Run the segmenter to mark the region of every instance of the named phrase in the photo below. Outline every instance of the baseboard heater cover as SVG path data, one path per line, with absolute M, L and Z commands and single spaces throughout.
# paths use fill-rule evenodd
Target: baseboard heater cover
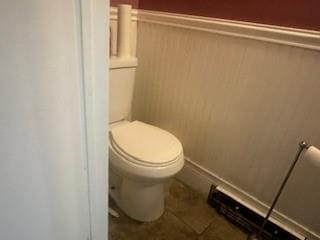
M 263 217 L 259 214 L 228 195 L 216 186 L 212 185 L 207 200 L 209 205 L 215 208 L 219 213 L 223 215 L 232 222 L 237 225 L 241 227 L 248 232 L 256 232 L 261 225 L 263 221 Z M 262 235 L 264 239 L 269 240 L 307 240 L 307 238 L 303 236 L 296 236 L 293 234 L 274 223 L 269 220 L 265 227 L 265 229 Z

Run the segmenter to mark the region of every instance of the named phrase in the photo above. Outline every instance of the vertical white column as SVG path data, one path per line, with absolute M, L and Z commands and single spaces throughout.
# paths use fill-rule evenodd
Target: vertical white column
M 117 41 L 117 45 L 118 49 L 117 54 L 119 58 L 129 58 L 130 56 L 130 45 L 131 25 L 131 5 L 124 4 L 120 4 L 119 6 L 118 4 L 118 28 Z

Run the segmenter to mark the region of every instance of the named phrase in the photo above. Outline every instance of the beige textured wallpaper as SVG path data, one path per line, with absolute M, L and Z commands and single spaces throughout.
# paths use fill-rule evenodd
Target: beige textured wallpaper
M 133 118 L 164 128 L 176 135 L 182 142 L 186 155 L 192 160 L 262 201 L 269 203 L 296 153 L 298 141 L 304 139 L 320 148 L 320 52 L 248 39 L 232 37 L 142 22 L 138 27 L 138 42 L 137 51 L 139 62 L 133 106 Z M 320 233 L 320 171 L 305 162 L 300 162 L 281 199 L 278 209 L 291 218 L 316 232 Z

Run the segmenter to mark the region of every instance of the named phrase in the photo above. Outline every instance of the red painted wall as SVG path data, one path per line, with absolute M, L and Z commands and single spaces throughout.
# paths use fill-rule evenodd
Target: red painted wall
M 110 5 L 113 6 L 117 6 L 119 4 L 128 4 L 132 5 L 133 8 L 137 8 L 139 7 L 138 2 L 139 4 L 139 0 L 110 0 Z
M 131 3 L 136 8 L 152 10 L 178 13 L 195 15 L 219 18 L 236 20 L 291 27 L 315 30 L 320 30 L 320 0 L 124 0 L 111 0 L 111 5 L 115 5 L 119 3 Z

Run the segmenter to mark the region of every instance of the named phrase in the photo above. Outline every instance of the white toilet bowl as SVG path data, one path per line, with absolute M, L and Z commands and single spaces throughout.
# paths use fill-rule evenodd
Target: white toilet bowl
M 161 216 L 164 210 L 164 202 L 163 183 L 169 178 L 173 176 L 181 170 L 184 164 L 184 159 L 182 146 L 178 139 L 168 132 L 156 127 L 138 121 L 130 122 L 124 121 L 110 126 L 112 127 L 109 135 L 109 153 L 110 175 L 110 193 L 122 210 L 130 217 L 139 221 L 147 222 L 155 220 Z

